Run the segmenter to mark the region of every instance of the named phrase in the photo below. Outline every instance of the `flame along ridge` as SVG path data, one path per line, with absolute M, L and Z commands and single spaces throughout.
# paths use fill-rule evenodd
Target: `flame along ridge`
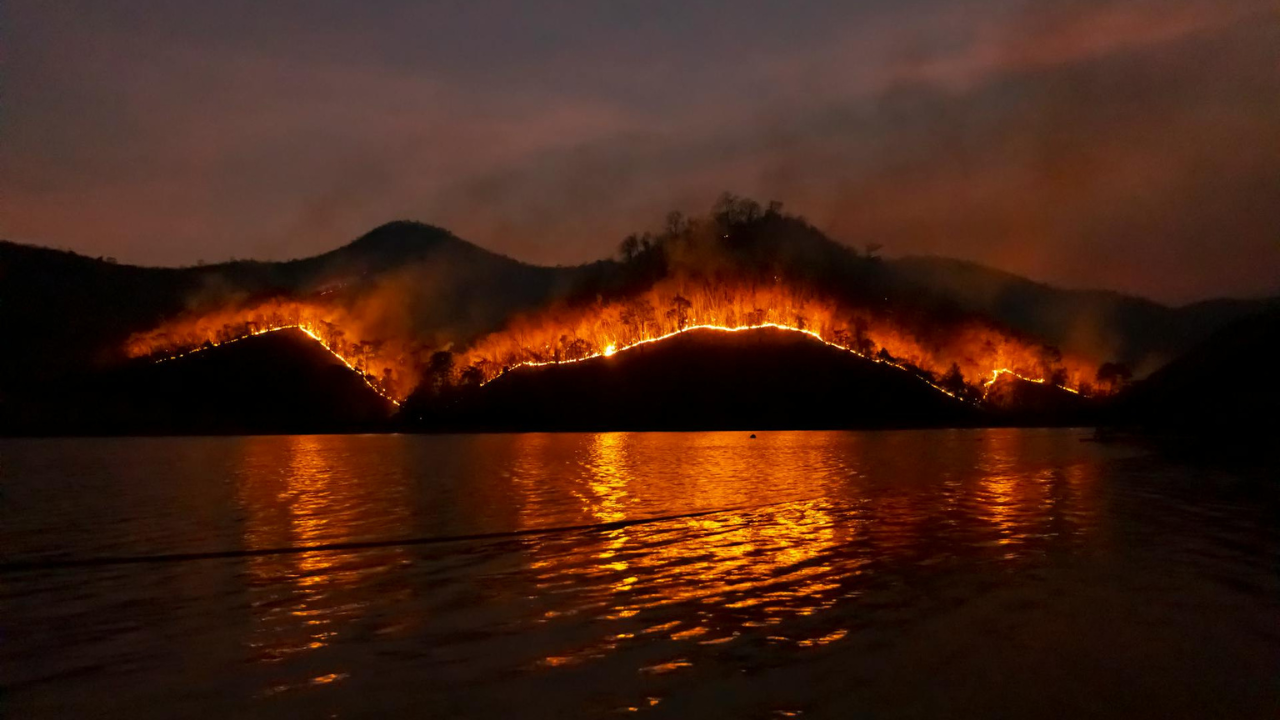
M 770 322 L 753 325 L 725 326 L 706 324 L 693 325 L 659 336 L 638 341 L 628 345 L 619 346 L 615 344 L 608 345 L 601 351 L 583 357 L 550 361 L 524 361 L 511 366 L 502 373 L 481 383 L 487 384 L 523 367 L 539 367 L 577 363 L 600 358 L 607 358 L 638 347 L 663 341 L 688 332 L 702 330 L 725 332 L 737 332 L 761 329 L 774 329 L 803 334 L 824 344 L 866 360 L 898 369 L 921 381 L 936 390 L 959 401 L 977 405 L 975 401 L 963 397 L 923 377 L 901 364 L 862 354 L 855 350 L 827 340 L 815 331 L 777 323 Z M 1021 379 L 1042 384 L 1047 381 L 1026 379 L 1009 369 L 994 370 L 992 379 L 983 383 L 988 389 L 1003 372 Z
M 1049 385 L 1048 381 L 1042 378 L 1038 379 L 1024 376 L 1009 368 L 1000 368 L 993 371 L 991 378 L 983 382 L 984 392 L 984 397 L 989 390 L 1002 375 L 1008 375 L 1022 381 L 1043 385 Z M 1080 391 L 1064 385 L 1051 385 L 1057 388 L 1082 397 L 1085 397 Z
M 381 397 L 399 408 L 401 401 L 391 396 L 372 382 L 348 359 L 331 347 L 314 331 L 304 325 L 294 324 L 259 329 L 233 338 L 218 342 L 211 341 L 187 351 L 158 359 L 156 363 L 162 363 L 199 353 L 207 349 L 226 346 L 249 338 L 292 329 L 300 330 L 360 378 L 363 383 Z
M 570 364 L 614 356 L 632 349 L 659 342 L 693 331 L 737 332 L 764 329 L 773 329 L 802 334 L 817 341 L 865 360 L 900 370 L 940 392 L 959 401 L 978 406 L 975 400 L 961 396 L 912 371 L 906 365 L 867 355 L 824 338 L 817 331 L 771 322 L 766 323 L 732 326 L 696 324 L 655 337 L 643 339 L 627 345 L 610 344 L 600 351 L 582 357 L 547 361 L 525 361 L 512 365 L 497 375 L 484 381 L 483 386 L 523 367 L 540 367 Z M 195 354 L 214 347 L 221 347 L 253 337 L 294 329 L 301 331 L 359 377 L 364 384 L 380 396 L 399 408 L 403 401 L 393 397 L 374 383 L 348 359 L 331 347 L 313 329 L 301 324 L 290 324 L 260 329 L 224 341 L 208 343 L 184 352 L 158 359 L 157 364 Z M 983 399 L 1001 375 L 1008 375 L 1022 381 L 1045 385 L 1048 381 L 1042 378 L 1029 378 L 1007 367 L 993 370 L 991 378 L 983 381 Z M 1054 385 L 1059 388 L 1077 395 L 1082 393 L 1070 387 Z

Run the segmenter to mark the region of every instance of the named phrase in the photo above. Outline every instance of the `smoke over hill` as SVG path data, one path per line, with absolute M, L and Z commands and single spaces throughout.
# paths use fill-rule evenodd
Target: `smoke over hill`
M 564 363 L 605 355 L 704 326 L 724 328 L 779 327 L 802 332 L 855 355 L 904 370 L 940 390 L 972 402 L 982 401 L 1000 376 L 1018 377 L 1089 396 L 1112 393 L 1131 368 L 1150 370 L 1228 321 L 1264 306 L 1261 302 L 1225 301 L 1175 309 L 1119 295 L 1063 291 L 973 266 L 933 259 L 881 260 L 874 245 L 860 250 L 836 243 L 803 219 L 783 212 L 781 206 L 726 195 L 703 217 L 669 214 L 659 231 L 625 237 L 616 259 L 570 268 L 532 266 L 485 251 L 437 228 L 404 221 L 383 225 L 349 245 L 316 257 L 280 263 L 241 262 L 179 269 L 133 267 L 10 243 L 0 244 L 0 273 L 5 281 L 0 316 L 20 341 L 3 355 L 5 378 L 0 394 L 21 397 L 29 383 L 58 383 L 126 364 L 183 355 L 273 329 L 302 328 L 385 397 L 396 401 L 484 384 L 524 366 Z
M 509 373 L 483 387 L 458 388 L 441 399 L 424 390 L 408 400 L 402 414 L 408 427 L 423 429 L 476 430 L 775 429 L 948 426 L 976 423 L 982 415 L 974 404 L 949 395 L 896 368 L 859 357 L 798 332 L 775 328 L 761 328 L 735 332 L 704 328 L 687 331 L 668 340 L 577 363 L 543 366 Z

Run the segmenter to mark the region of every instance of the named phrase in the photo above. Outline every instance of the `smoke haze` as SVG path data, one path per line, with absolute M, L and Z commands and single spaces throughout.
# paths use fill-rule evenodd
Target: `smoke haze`
M 392 218 L 422 219 L 500 253 L 538 264 L 579 263 L 611 254 L 624 234 L 656 224 L 669 208 L 701 211 L 723 190 L 779 200 L 850 245 L 883 242 L 891 255 L 938 254 L 968 259 L 1063 286 L 1111 288 L 1177 303 L 1213 296 L 1248 296 L 1280 291 L 1280 28 L 1273 3 L 1242 0 L 1091 0 L 1069 3 L 994 2 L 748 3 L 483 3 L 428 7 L 410 3 L 89 3 L 6 3 L 0 235 L 143 264 L 184 264 L 238 257 L 285 260 L 331 249 Z

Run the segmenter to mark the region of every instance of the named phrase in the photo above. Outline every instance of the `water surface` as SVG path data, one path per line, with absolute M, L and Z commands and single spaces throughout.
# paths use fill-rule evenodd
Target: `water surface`
M 1275 716 L 1280 707 L 1280 595 L 1276 484 L 1266 475 L 1181 463 L 1151 450 L 1087 442 L 1088 432 L 1068 430 L 905 431 L 901 432 L 666 433 L 0 440 L 0 546 L 5 561 L 48 565 L 0 573 L 2 706 L 8 716 L 196 716 L 341 717 L 396 714 L 436 717 L 725 716 L 882 717 Z M 210 552 L 227 557 L 65 567 L 62 562 Z M 374 546 L 294 553 L 299 548 L 361 542 Z

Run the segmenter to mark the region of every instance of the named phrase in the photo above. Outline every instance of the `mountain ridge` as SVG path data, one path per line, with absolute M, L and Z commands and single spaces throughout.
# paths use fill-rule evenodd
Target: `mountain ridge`
M 380 314 L 405 315 L 412 330 L 444 349 L 495 329 L 516 316 L 573 294 L 582 303 L 622 281 L 628 266 L 608 258 L 582 265 L 555 267 L 530 264 L 483 248 L 439 227 L 403 219 L 380 225 L 345 244 L 315 256 L 284 261 L 239 260 L 180 269 L 120 264 L 68 251 L 0 240 L 0 322 L 22 340 L 0 358 L 0 398 L 22 383 L 51 381 L 89 366 L 98 367 L 123 361 L 121 346 L 130 334 L 146 331 L 173 317 L 273 297 L 341 297 L 353 302 L 374 302 Z M 1276 300 L 1216 299 L 1176 308 L 1122 293 L 1063 289 L 967 261 L 921 256 L 885 260 L 863 255 L 797 219 L 765 240 L 775 261 L 829 265 L 823 258 L 858 258 L 856 283 L 874 270 L 873 285 L 892 288 L 895 296 L 931 298 L 929 302 L 984 316 L 1064 350 L 1103 348 L 1102 356 L 1132 365 L 1142 374 L 1160 367 L 1226 323 L 1274 305 Z
M 614 355 L 594 357 L 581 362 L 515 369 L 480 387 L 462 388 L 436 397 L 425 387 L 401 407 L 401 421 L 407 428 L 432 431 L 511 431 L 556 430 L 570 431 L 756 429 L 817 429 L 951 426 L 977 423 L 981 413 L 976 406 L 950 396 L 908 372 L 830 346 L 803 333 L 785 329 L 762 327 L 732 333 L 701 327 Z
M 213 263 L 179 266 L 148 265 L 116 262 L 101 256 L 95 257 L 69 249 L 53 247 L 30 241 L 0 238 L 0 260 L 11 260 L 21 255 L 100 268 L 116 268 L 122 271 L 136 270 L 160 274 L 208 274 L 228 269 L 258 266 L 295 266 L 337 259 L 348 259 L 356 249 L 373 248 L 375 253 L 386 255 L 393 249 L 408 249 L 411 255 L 425 255 L 438 247 L 415 248 L 393 233 L 426 231 L 440 235 L 429 240 L 447 242 L 467 253 L 529 268 L 557 271 L 578 269 L 617 263 L 610 257 L 571 265 L 545 265 L 527 261 L 494 251 L 458 236 L 446 229 L 416 220 L 393 220 L 382 224 L 348 242 L 317 254 L 281 260 L 266 260 L 239 258 Z M 911 254 L 884 259 L 885 264 L 901 267 L 938 265 L 961 269 L 996 279 L 1015 282 L 1062 295 L 1105 298 L 1135 302 L 1168 310 L 1185 310 L 1212 305 L 1270 303 L 1280 301 L 1280 294 L 1251 297 L 1215 296 L 1178 304 L 1167 303 L 1124 291 L 1101 288 L 1077 288 L 1065 287 L 966 259 L 934 254 Z M 834 239 L 829 240 L 844 247 L 852 247 Z
M 908 256 L 887 261 L 898 269 L 907 281 L 948 295 L 966 310 L 996 317 L 1014 328 L 1039 337 L 1057 337 L 1064 349 L 1077 345 L 1103 346 L 1105 355 L 1132 366 L 1139 375 L 1147 375 L 1208 337 L 1219 328 L 1238 319 L 1280 305 L 1280 298 L 1212 298 L 1176 306 L 1117 291 L 1062 288 L 966 260 L 933 256 Z

